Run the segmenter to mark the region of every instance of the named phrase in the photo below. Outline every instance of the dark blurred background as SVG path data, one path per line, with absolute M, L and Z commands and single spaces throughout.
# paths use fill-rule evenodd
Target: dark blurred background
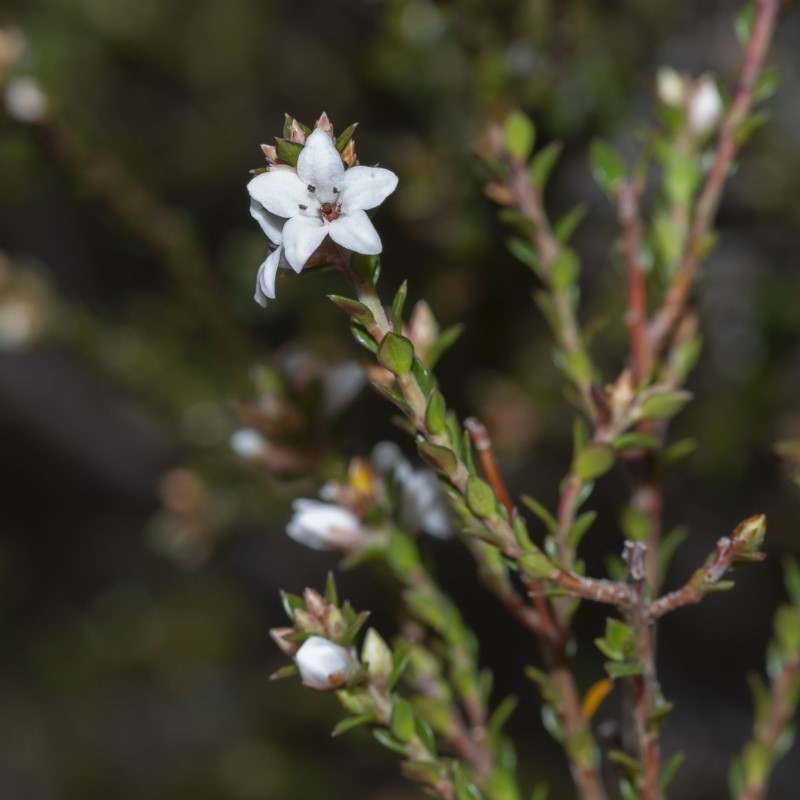
M 376 217 L 385 250 L 382 283 L 386 298 L 407 277 L 412 301 L 426 297 L 443 326 L 465 321 L 467 330 L 438 370 L 445 395 L 460 414 L 476 413 L 489 425 L 511 487 L 552 505 L 569 459 L 572 416 L 551 358 L 551 340 L 530 298 L 536 280 L 504 250 L 505 233 L 485 197 L 471 145 L 485 121 L 517 105 L 534 117 L 542 144 L 556 137 L 566 144 L 547 199 L 554 216 L 582 200 L 591 212 L 575 240 L 584 260 L 584 320 L 603 318 L 595 349 L 610 381 L 625 354 L 620 276 L 608 252 L 615 233 L 613 212 L 591 179 L 585 156 L 590 138 L 602 135 L 632 159 L 638 126 L 654 117 L 653 82 L 665 62 L 695 75 L 710 70 L 731 87 L 742 55 L 731 29 L 738 2 L 674 0 L 333 0 L 17 0 L 0 9 L 0 26 L 18 26 L 27 45 L 0 81 L 36 80 L 48 103 L 44 119 L 0 121 L 0 800 L 123 798 L 398 800 L 420 795 L 396 776 L 395 761 L 362 731 L 332 741 L 327 734 L 339 715 L 335 701 L 267 678 L 283 662 L 267 633 L 284 622 L 277 591 L 319 587 L 337 560 L 290 543 L 283 533 L 293 495 L 314 496 L 320 473 L 276 481 L 234 455 L 227 444 L 243 406 L 256 396 L 253 366 L 262 365 L 268 377 L 302 347 L 320 353 L 319 366 L 361 357 L 342 315 L 324 296 L 347 287 L 332 273 L 283 278 L 266 312 L 251 301 L 256 272 L 268 243 L 248 214 L 247 171 L 264 163 L 258 145 L 281 133 L 284 111 L 310 123 L 325 109 L 339 130 L 357 120 L 359 157 L 398 172 L 401 186 Z M 700 446 L 667 483 L 666 528 L 685 523 L 690 535 L 674 560 L 667 585 L 677 585 L 743 517 L 764 512 L 769 518 L 768 563 L 741 573 L 735 591 L 673 615 L 663 623 L 659 662 L 666 696 L 678 703 L 665 732 L 666 749 L 688 751 L 673 796 L 693 800 L 724 797 L 728 761 L 747 739 L 751 714 L 744 674 L 762 668 L 774 607 L 782 599 L 779 557 L 800 550 L 800 501 L 771 450 L 776 440 L 800 436 L 800 73 L 800 14 L 786 9 L 771 58 L 782 69 L 781 87 L 768 106 L 773 121 L 754 136 L 727 191 L 719 219 L 722 236 L 697 293 L 706 350 L 690 386 L 697 400 L 677 421 L 674 437 L 694 437 Z M 470 562 L 453 542 L 434 545 L 442 577 L 482 636 L 483 660 L 497 672 L 497 696 L 514 691 L 524 700 L 512 723 L 526 780 L 550 779 L 555 799 L 572 796 L 555 746 L 542 731 L 535 688 L 519 675 L 537 657 L 531 643 L 476 584 Z M 386 403 L 364 392 L 321 440 L 313 464 L 335 470 L 334 444 L 363 455 L 379 437 L 401 440 Z M 621 549 L 617 517 L 626 492 L 625 476 L 614 471 L 595 491 L 601 516 L 589 546 L 593 569 L 603 569 L 599 553 Z M 339 590 L 390 636 L 393 622 L 370 574 L 343 573 Z M 579 623 L 587 644 L 579 675 L 584 687 L 601 677 L 601 659 L 588 642 L 601 631 L 603 614 L 587 607 Z M 796 798 L 800 767 L 797 747 L 776 773 L 770 798 Z

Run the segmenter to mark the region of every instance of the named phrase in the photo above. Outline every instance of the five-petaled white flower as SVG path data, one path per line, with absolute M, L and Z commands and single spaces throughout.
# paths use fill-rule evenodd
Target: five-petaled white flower
M 327 691 L 340 688 L 354 675 L 358 668 L 358 662 L 354 654 L 345 648 L 319 636 L 311 636 L 304 642 L 295 655 L 295 662 L 304 685 L 309 688 L 319 691 Z
M 351 552 L 363 546 L 367 542 L 368 535 L 362 527 L 359 519 L 350 511 L 337 505 L 306 499 L 298 499 L 293 504 L 294 514 L 286 529 L 287 534 L 296 541 L 317 550 L 336 550 Z
M 297 161 L 297 171 L 274 168 L 253 178 L 248 185 L 248 190 L 255 203 L 251 210 L 269 238 L 279 246 L 262 266 L 264 295 L 274 297 L 274 278 L 280 262 L 281 252 L 292 269 L 299 272 L 327 235 L 344 249 L 373 256 L 382 250 L 380 239 L 366 212 L 380 205 L 396 187 L 399 178 L 389 170 L 377 167 L 355 166 L 346 170 L 330 134 L 322 129 L 316 129 L 309 135 Z

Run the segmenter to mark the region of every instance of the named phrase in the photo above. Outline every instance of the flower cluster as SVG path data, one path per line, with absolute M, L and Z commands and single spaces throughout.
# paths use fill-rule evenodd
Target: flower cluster
M 314 549 L 353 553 L 369 545 L 380 546 L 385 540 L 385 533 L 394 526 L 399 526 L 406 532 L 414 534 L 425 532 L 438 538 L 447 538 L 451 533 L 451 521 L 446 498 L 433 473 L 428 470 L 415 470 L 394 443 L 382 442 L 375 447 L 370 461 L 358 458 L 351 462 L 346 483 L 328 482 L 320 491 L 321 500 L 297 499 L 293 506 L 294 514 L 286 529 L 289 536 L 299 542 Z
M 332 253 L 353 252 L 376 256 L 382 249 L 381 240 L 366 212 L 379 206 L 397 187 L 398 177 L 388 169 L 355 165 L 346 168 L 327 118 L 324 114 L 317 122 L 317 127 L 306 136 L 294 119 L 289 132 L 294 134 L 292 144 L 302 146 L 294 164 L 279 161 L 280 149 L 266 151 L 271 163 L 267 170 L 253 178 L 248 185 L 251 202 L 251 213 L 275 247 L 258 271 L 255 298 L 261 305 L 274 298 L 277 272 L 280 267 L 290 268 L 298 273 L 308 264 L 328 237 L 336 247 Z M 332 260 L 328 253 L 321 253 L 321 262 Z

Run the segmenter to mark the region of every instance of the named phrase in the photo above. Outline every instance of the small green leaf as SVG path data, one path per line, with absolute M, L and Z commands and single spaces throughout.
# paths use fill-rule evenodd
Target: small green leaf
M 612 680 L 641 675 L 643 672 L 643 667 L 635 663 L 617 663 L 613 661 L 609 661 L 604 664 L 607 673 Z
M 413 410 L 401 394 L 395 389 L 384 385 L 378 382 L 373 382 L 372 385 L 376 392 L 391 402 L 408 416 L 413 416 Z
M 662 792 L 666 792 L 671 782 L 685 759 L 685 754 L 681 752 L 676 752 L 667 760 L 662 769 L 661 775 L 659 780 L 659 784 Z
M 489 721 L 488 728 L 489 736 L 492 738 L 498 735 L 519 704 L 519 699 L 513 695 L 509 695 L 503 699 L 492 714 Z
M 543 190 L 547 182 L 551 172 L 562 150 L 562 143 L 553 141 L 539 151 L 534 157 L 531 162 L 529 170 L 531 184 L 533 188 L 539 191 Z
M 586 206 L 583 204 L 579 204 L 561 217 L 554 225 L 554 233 L 556 237 L 560 242 L 565 243 L 569 240 L 574 231 L 586 215 Z
M 538 274 L 541 264 L 539 256 L 533 246 L 526 240 L 516 237 L 510 237 L 506 242 L 507 248 L 511 254 L 528 267 L 536 274 Z
M 780 70 L 776 67 L 768 67 L 763 70 L 759 76 L 754 94 L 754 103 L 763 102 L 774 94 L 778 87 L 780 82 Z
M 367 331 L 361 323 L 359 323 L 355 318 L 351 320 L 351 331 L 356 341 L 366 349 L 373 353 L 377 353 L 378 347 L 377 343 L 375 340 Z
M 643 768 L 640 762 L 636 759 L 623 751 L 617 750 L 613 750 L 608 753 L 609 759 L 619 764 L 624 767 L 633 774 L 637 774 L 641 772 Z
M 377 355 L 378 362 L 387 369 L 399 377 L 405 377 L 411 372 L 414 356 L 413 344 L 406 338 L 393 332 L 388 332 L 384 337 L 378 348 Z
M 646 542 L 649 537 L 653 522 L 649 514 L 643 510 L 629 505 L 625 505 L 622 510 L 620 524 L 626 539 L 636 542 Z
M 598 139 L 593 142 L 591 147 L 590 156 L 592 171 L 596 181 L 607 194 L 611 196 L 615 195 L 618 185 L 627 178 L 627 169 L 625 164 L 616 152 L 606 143 Z
M 676 416 L 692 398 L 691 392 L 683 390 L 673 390 L 657 388 L 643 393 L 640 398 L 633 416 L 638 420 L 645 419 L 668 419 Z
M 564 248 L 559 254 L 553 266 L 550 276 L 550 282 L 554 289 L 562 291 L 569 289 L 577 280 L 580 270 L 580 262 L 576 253 L 572 250 L 568 248 Z
M 432 370 L 443 354 L 454 345 L 465 329 L 464 325 L 459 323 L 449 327 L 440 333 L 436 341 L 429 349 L 425 356 L 425 363 L 428 369 Z
M 422 440 L 417 442 L 418 450 L 421 456 L 425 461 L 444 473 L 449 475 L 456 471 L 458 462 L 455 454 L 451 449 Z
M 393 654 L 393 665 L 388 687 L 391 691 L 395 687 L 408 665 L 411 655 L 411 647 L 407 641 L 403 641 L 395 647 Z
M 356 728 L 376 721 L 376 715 L 372 712 L 368 712 L 360 715 L 349 717 L 339 722 L 334 728 L 331 734 L 332 737 L 336 737 Z
M 521 800 L 521 798 L 516 781 L 512 775 L 507 772 L 499 770 L 495 770 L 492 774 L 486 787 L 486 793 L 488 800 Z
M 657 440 L 651 435 L 634 432 L 629 432 L 621 435 L 612 442 L 612 445 L 617 452 L 635 448 L 652 449 L 657 446 Z
M 408 289 L 408 281 L 403 281 L 396 294 L 392 306 L 392 323 L 393 329 L 396 333 L 401 334 L 403 326 L 402 320 L 403 311 Z
M 525 574 L 531 577 L 539 579 L 546 579 L 553 576 L 557 572 L 557 568 L 549 558 L 540 550 L 536 550 L 531 552 L 526 553 L 519 558 L 519 563 L 520 567 Z
M 752 35 L 753 27 L 755 19 L 755 4 L 751 2 L 742 8 L 735 18 L 735 29 L 736 35 L 742 45 L 746 46 Z
M 436 761 L 408 760 L 401 763 L 401 768 L 404 775 L 415 782 L 428 786 L 435 787 L 440 784 L 441 781 L 447 777 L 440 763 Z
M 519 111 L 513 111 L 505 120 L 502 130 L 506 148 L 512 157 L 521 161 L 527 161 L 533 149 L 536 133 L 534 124 L 528 117 Z
M 770 113 L 763 111 L 752 114 L 741 123 L 737 127 L 734 133 L 736 143 L 740 146 L 746 143 L 755 132 L 766 124 L 770 119 Z
M 374 737 L 385 747 L 403 756 L 407 755 L 407 746 L 396 739 L 386 730 L 382 728 L 377 728 L 372 731 Z
M 570 548 L 577 549 L 583 537 L 595 521 L 598 513 L 594 511 L 588 511 L 581 514 L 575 521 L 569 531 L 567 538 L 567 543 Z
M 374 316 L 369 308 L 357 300 L 329 293 L 328 297 L 336 306 L 350 316 L 356 319 L 364 325 L 371 324 L 374 320 Z
M 664 536 L 659 546 L 658 557 L 658 562 L 659 574 L 663 577 L 666 573 L 672 558 L 674 554 L 688 535 L 688 530 L 683 526 L 678 526 Z
M 778 644 L 784 656 L 795 657 L 800 654 L 800 614 L 792 606 L 784 605 L 776 611 L 774 623 L 775 633 Z
M 615 462 L 615 452 L 609 445 L 601 443 L 590 443 L 578 451 L 574 459 L 573 470 L 583 481 L 591 481 L 601 476 L 610 470 Z
M 411 370 L 423 395 L 428 396 L 435 386 L 435 379 L 433 375 L 428 369 L 422 360 L 418 356 L 414 355 Z
M 415 727 L 415 715 L 409 703 L 404 698 L 396 697 L 394 699 L 390 723 L 390 729 L 392 734 L 397 740 L 407 743 L 413 740 L 416 734 Z
M 467 482 L 465 494 L 468 506 L 473 513 L 480 518 L 489 519 L 497 518 L 496 501 L 494 492 L 488 483 L 477 477 L 471 476 Z
M 435 387 L 429 397 L 425 413 L 425 425 L 432 434 L 437 435 L 446 430 L 446 404 L 442 393 Z
M 549 512 L 545 506 L 535 499 L 527 495 L 522 495 L 521 499 L 523 504 L 528 508 L 543 522 L 550 533 L 555 533 L 558 528 L 558 524 L 554 516 Z

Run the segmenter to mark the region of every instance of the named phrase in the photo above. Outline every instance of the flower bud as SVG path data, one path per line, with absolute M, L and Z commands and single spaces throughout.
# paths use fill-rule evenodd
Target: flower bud
M 367 534 L 361 526 L 359 519 L 351 512 L 338 506 L 313 500 L 299 499 L 293 503 L 294 515 L 287 526 L 287 534 L 296 541 L 318 550 L 339 550 L 345 552 L 354 552 L 367 542 Z
M 304 642 L 295 655 L 295 661 L 304 685 L 317 691 L 328 691 L 340 688 L 354 675 L 358 668 L 358 662 L 352 652 L 322 637 L 311 636 Z
M 696 138 L 705 138 L 715 131 L 722 117 L 723 111 L 723 105 L 715 81 L 710 76 L 704 76 L 697 81 L 690 99 L 687 111 L 687 120 L 689 129 Z
M 656 88 L 658 98 L 664 105 L 675 108 L 681 108 L 685 102 L 687 90 L 685 79 L 672 67 L 664 66 L 659 69 L 656 78 Z

